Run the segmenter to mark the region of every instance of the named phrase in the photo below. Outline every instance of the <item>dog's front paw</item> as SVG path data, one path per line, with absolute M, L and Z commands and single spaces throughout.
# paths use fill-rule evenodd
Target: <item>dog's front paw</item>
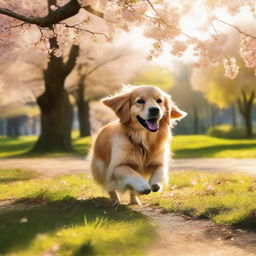
M 153 192 L 159 192 L 157 191 L 161 190 L 161 186 L 158 182 L 157 184 L 153 184 L 152 183 L 151 188 Z
M 136 177 L 130 177 L 126 180 L 125 184 L 126 183 L 125 187 L 130 187 L 138 193 L 141 194 L 149 194 L 151 192 L 151 188 L 147 181 L 145 179 Z

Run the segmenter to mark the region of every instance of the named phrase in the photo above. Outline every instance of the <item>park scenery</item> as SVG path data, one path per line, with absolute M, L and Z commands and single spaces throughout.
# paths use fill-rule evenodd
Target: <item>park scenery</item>
M 81 256 L 86 255 L 125 256 L 256 256 L 256 94 L 256 31 L 255 27 L 256 7 L 255 0 L 95 0 L 0 0 L 0 243 L 0 256 Z M 188 114 L 182 120 L 170 120 L 172 138 L 168 143 L 171 152 L 168 183 L 159 191 L 140 196 L 141 205 L 130 205 L 128 193 L 120 193 L 122 203 L 114 206 L 109 199 L 108 193 L 94 182 L 90 169 L 91 149 L 100 128 L 118 118 L 113 111 L 102 103 L 101 99 L 113 94 L 129 84 L 135 88 L 139 85 L 154 85 L 170 95 L 173 103 Z M 146 149 L 139 143 L 142 154 L 147 154 L 151 149 Z M 159 132 L 144 131 L 148 137 Z M 135 104 L 144 104 L 143 100 Z

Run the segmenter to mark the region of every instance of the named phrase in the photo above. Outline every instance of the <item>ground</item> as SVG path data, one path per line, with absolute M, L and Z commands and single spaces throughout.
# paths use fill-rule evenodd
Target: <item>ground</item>
M 0 198 L 0 254 L 21 256 L 36 255 L 46 256 L 63 255 L 141 255 L 158 256 L 162 255 L 187 256 L 237 256 L 255 256 L 256 244 L 255 224 L 256 204 L 255 166 L 256 146 L 256 140 L 229 140 L 200 136 L 174 136 L 173 147 L 175 155 L 171 165 L 170 176 L 170 184 L 162 194 L 153 194 L 142 197 L 143 207 L 128 206 L 126 196 L 124 200 L 124 204 L 116 209 L 112 208 L 105 193 L 93 183 L 89 170 L 89 163 L 84 156 L 88 150 L 91 142 L 90 138 L 79 139 L 75 137 L 73 143 L 77 153 L 69 155 L 57 153 L 46 156 L 34 155 L 26 153 L 34 143 L 36 137 L 23 137 L 19 139 L 10 139 L 0 138 Z M 246 156 L 251 158 L 246 159 L 240 158 Z
M 155 209 L 144 207 L 139 210 L 140 212 L 149 217 L 156 226 L 159 237 L 158 241 L 153 244 L 145 255 L 150 256 L 164 256 L 162 255 L 178 256 L 254 256 L 256 247 L 255 245 L 256 241 L 256 235 L 240 229 L 239 230 L 235 230 L 223 225 L 216 225 L 211 222 L 206 220 L 189 218 L 172 213 L 167 213 L 160 209 Z
M 9 168 L 14 168 L 29 169 L 40 172 L 49 176 L 61 174 L 76 173 L 80 173 L 85 170 L 89 170 L 89 161 L 85 157 L 79 156 L 66 156 L 64 157 L 52 157 L 14 158 L 4 158 L 0 159 L 0 169 Z M 256 172 L 255 165 L 256 167 L 256 159 L 251 158 L 247 159 L 221 158 L 188 158 L 184 159 L 172 159 L 170 171 L 191 170 L 198 170 L 210 172 L 243 172 L 255 176 Z M 63 168 L 63 162 L 65 162 L 65 166 Z M 51 171 L 54 167 L 54 172 Z
M 209 198 L 207 193 L 212 193 L 211 185 L 215 186 L 215 191 L 219 186 L 226 187 L 228 192 L 233 185 L 242 179 L 238 176 L 228 181 L 225 175 L 221 179 L 217 178 L 222 174 L 210 174 L 198 172 L 178 172 L 172 173 L 170 186 L 164 194 L 154 194 L 141 198 L 144 203 L 144 207 L 129 207 L 124 205 L 116 210 L 112 209 L 104 193 L 98 187 L 93 184 L 89 174 L 88 165 L 74 164 L 77 159 L 65 158 L 58 159 L 34 158 L 32 162 L 37 160 L 38 168 L 36 173 L 25 170 L 12 169 L 0 171 L 0 218 L 2 225 L 0 235 L 0 248 L 5 250 L 6 255 L 14 255 L 13 250 L 19 248 L 19 255 L 33 255 L 45 252 L 39 255 L 87 255 L 132 255 L 148 255 L 152 256 L 171 255 L 166 252 L 173 252 L 173 255 L 206 256 L 216 255 L 216 250 L 220 256 L 238 255 L 243 256 L 252 256 L 256 248 L 256 234 L 243 229 L 235 230 L 228 226 L 221 224 L 217 225 L 210 221 L 195 218 L 196 212 L 188 207 L 190 217 L 185 216 L 182 207 L 174 210 L 184 214 L 178 215 L 172 212 L 170 200 L 175 199 L 175 194 L 178 195 L 176 203 L 183 205 L 192 199 L 187 200 L 186 195 L 179 200 L 180 193 L 185 193 L 187 189 L 193 188 L 195 193 L 204 192 L 196 197 L 203 199 Z M 241 184 L 241 189 L 252 187 L 250 193 L 256 194 L 253 187 L 254 179 L 246 176 Z M 23 159 L 8 159 L 9 164 Z M 30 166 L 27 161 L 27 169 L 34 169 L 36 164 Z M 218 212 L 213 211 L 211 216 L 218 216 Z M 64 254 L 64 248 L 68 248 L 68 253 Z M 214 183 L 205 184 L 207 179 Z M 20 239 L 20 232 L 23 233 L 23 239 Z M 226 186 L 231 181 L 230 187 Z M 214 175 L 210 179 L 208 175 Z M 205 217 L 212 219 L 210 215 Z M 75 236 L 75 240 L 69 238 Z M 94 236 L 88 235 L 93 232 Z

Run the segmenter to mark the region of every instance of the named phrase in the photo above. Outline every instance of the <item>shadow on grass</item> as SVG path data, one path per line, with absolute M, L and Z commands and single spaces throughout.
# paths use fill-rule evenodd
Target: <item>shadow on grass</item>
M 59 150 L 48 152 L 50 153 L 40 152 L 33 152 L 32 150 L 35 143 L 35 140 L 27 141 L 11 138 L 6 138 L 0 137 L 0 159 L 3 158 L 25 158 L 30 157 L 28 158 L 45 157 L 55 157 L 76 156 L 84 156 L 88 154 L 90 149 L 90 143 L 87 143 L 79 142 L 79 139 L 74 139 L 73 142 L 73 146 L 74 150 L 69 152 L 65 151 L 59 151 Z M 1 155 L 1 152 L 3 152 L 3 155 Z
M 227 150 L 234 150 L 251 149 L 255 148 L 256 151 L 256 143 L 251 144 L 249 143 L 245 144 L 234 144 L 218 145 L 210 146 L 206 147 L 181 149 L 177 150 L 174 152 L 175 156 L 175 158 L 183 158 L 190 157 L 188 158 L 207 157 L 211 157 L 215 155 L 217 153 Z
M 26 248 L 35 237 L 40 234 L 45 234 L 51 232 L 55 232 L 63 228 L 78 226 L 85 226 L 85 219 L 89 223 L 101 218 L 111 221 L 119 221 L 132 222 L 132 221 L 146 218 L 141 214 L 134 211 L 128 207 L 123 205 L 119 206 L 114 213 L 107 198 L 97 198 L 85 200 L 78 200 L 72 197 L 59 201 L 50 202 L 46 204 L 38 206 L 21 209 L 6 210 L 0 213 L 0 255 Z M 81 246 L 76 255 L 90 255 L 93 250 L 92 246 L 89 241 Z M 21 222 L 25 217 L 28 222 Z
M 217 215 L 224 211 L 228 212 L 231 210 L 227 207 L 221 206 L 217 207 L 212 207 L 206 208 L 204 212 L 203 212 L 198 215 L 196 213 L 197 209 L 192 207 L 187 209 L 174 211 L 172 212 L 180 213 L 186 216 L 195 218 L 196 219 L 209 220 L 213 221 L 212 219 Z M 236 223 L 228 225 L 230 227 L 236 229 L 241 229 L 256 233 L 256 222 L 255 211 L 253 211 L 248 213 L 248 215 L 236 221 Z
M 13 143 L 9 143 L 10 141 L 11 140 L 6 140 L 6 143 L 3 143 L 3 139 L 1 139 L 0 152 L 4 152 L 6 156 L 11 155 L 16 155 L 23 154 L 29 150 L 33 147 L 33 142 L 29 142 L 17 143 L 18 144 Z M 21 152 L 23 153 L 18 153 Z M 25 152 L 22 152 L 23 151 Z
M 1 178 L 0 176 L 0 183 L 9 183 L 19 181 L 25 181 L 33 179 L 34 178 Z

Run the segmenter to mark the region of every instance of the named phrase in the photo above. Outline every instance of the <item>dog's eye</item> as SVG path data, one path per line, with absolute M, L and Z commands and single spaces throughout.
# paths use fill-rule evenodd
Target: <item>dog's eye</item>
M 162 99 L 157 99 L 156 102 L 160 104 L 161 102 L 162 104 Z
M 141 99 L 137 100 L 137 103 L 142 104 L 146 103 L 145 102 L 145 101 L 146 100 Z

